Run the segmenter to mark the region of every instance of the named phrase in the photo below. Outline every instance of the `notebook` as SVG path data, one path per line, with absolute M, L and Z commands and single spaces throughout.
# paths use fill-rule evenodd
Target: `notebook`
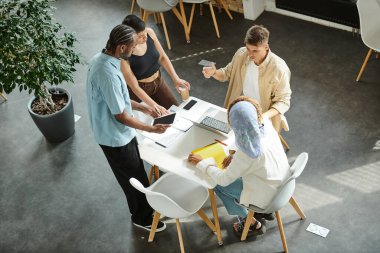
M 190 153 L 199 155 L 204 159 L 208 158 L 213 157 L 216 163 L 218 168 L 223 169 L 222 162 L 223 164 L 223 161 L 227 156 L 224 149 L 220 143 L 213 143 L 207 146 L 197 149 L 194 150 Z

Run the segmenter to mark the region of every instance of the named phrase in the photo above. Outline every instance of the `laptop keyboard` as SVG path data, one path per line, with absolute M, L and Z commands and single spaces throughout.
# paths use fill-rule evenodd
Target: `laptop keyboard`
M 207 116 L 199 123 L 214 129 L 225 133 L 228 134 L 230 130 L 230 129 L 227 123 L 210 117 L 208 116 Z

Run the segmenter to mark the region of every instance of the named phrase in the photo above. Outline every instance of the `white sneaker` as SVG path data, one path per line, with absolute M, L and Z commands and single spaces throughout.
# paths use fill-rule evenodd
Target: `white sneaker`
M 157 227 L 155 231 L 156 232 L 160 232 L 166 229 L 166 224 L 164 222 L 160 221 L 158 221 Z M 148 231 L 151 231 L 151 225 L 144 226 L 133 222 L 133 226 L 134 225 L 140 228 L 144 229 Z

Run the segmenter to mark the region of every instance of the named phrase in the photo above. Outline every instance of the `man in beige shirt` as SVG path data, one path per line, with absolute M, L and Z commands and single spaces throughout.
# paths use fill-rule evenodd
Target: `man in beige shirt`
M 259 101 L 264 113 L 262 116 L 272 120 L 273 126 L 278 133 L 283 128 L 287 130 L 287 124 L 285 118 L 281 116 L 289 109 L 290 105 L 291 92 L 290 85 L 290 71 L 284 60 L 272 53 L 269 47 L 269 31 L 263 26 L 254 25 L 247 31 L 245 39 L 245 47 L 239 48 L 230 62 L 226 67 L 217 69 L 215 65 L 208 67 L 204 67 L 202 72 L 206 79 L 212 77 L 219 81 L 224 82 L 229 80 L 229 85 L 224 106 L 227 107 L 236 98 L 242 95 L 251 97 Z

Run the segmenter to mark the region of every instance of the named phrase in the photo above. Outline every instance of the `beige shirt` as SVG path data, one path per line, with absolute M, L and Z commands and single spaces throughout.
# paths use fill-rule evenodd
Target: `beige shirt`
M 284 114 L 289 109 L 290 105 L 291 92 L 290 85 L 290 78 L 291 74 L 286 62 L 269 50 L 267 57 L 259 66 L 259 83 L 260 103 L 264 113 L 265 112 L 272 108 L 276 109 L 280 114 Z M 226 67 L 222 68 L 223 77 L 220 81 L 224 82 L 229 80 L 229 86 L 227 92 L 224 106 L 227 107 L 233 100 L 242 95 L 243 89 L 243 85 L 246 74 L 247 66 L 250 60 L 249 56 L 245 47 L 238 49 L 230 63 Z M 283 126 L 281 123 L 281 115 L 278 115 L 272 118 L 273 127 L 274 127 L 278 133 Z
M 277 133 L 270 122 L 267 118 L 264 122 L 264 133 L 260 134 L 261 153 L 257 158 L 253 159 L 238 149 L 235 154 L 231 163 L 226 169 L 222 170 L 215 166 L 215 162 L 213 158 L 207 158 L 198 163 L 196 167 L 209 176 L 219 185 L 223 186 L 227 186 L 237 179 L 242 177 L 243 187 L 240 197 L 240 203 L 246 205 L 252 204 L 265 209 L 277 193 L 278 189 L 290 175 L 290 167 L 285 153 Z

